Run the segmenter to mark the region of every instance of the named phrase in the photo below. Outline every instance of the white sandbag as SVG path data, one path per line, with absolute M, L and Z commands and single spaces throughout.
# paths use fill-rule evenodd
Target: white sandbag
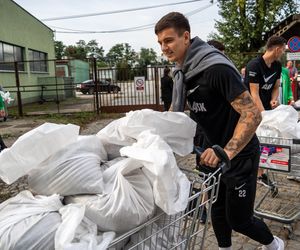
M 82 195 L 65 197 L 65 203 L 79 203 L 86 206 L 86 211 L 85 216 L 97 224 L 100 231 L 113 231 L 117 233 L 123 233 L 147 221 L 153 214 L 155 210 L 155 207 L 152 188 L 148 180 L 140 168 L 143 167 L 140 163 L 132 159 L 126 158 L 113 165 L 104 172 L 103 176 L 105 184 L 105 193 L 97 195 Z
M 152 134 L 150 130 L 140 133 L 137 139 L 137 143 L 135 143 L 131 146 L 123 147 L 120 151 L 122 156 L 127 156 L 140 162 L 144 166 L 143 171 L 152 183 L 155 203 L 158 206 L 166 213 L 170 215 L 183 211 L 187 206 L 190 187 L 190 183 L 185 174 L 182 173 L 178 167 L 172 149 L 160 136 Z
M 71 204 L 67 206 L 62 205 L 59 195 L 45 196 L 34 196 L 28 191 L 23 191 L 16 196 L 7 200 L 0 204 L 0 249 L 10 249 L 43 250 L 47 249 L 64 250 L 76 249 L 78 245 L 80 250 L 105 250 L 116 234 L 111 232 L 97 236 L 97 225 L 84 217 L 85 207 L 79 204 Z
M 100 166 L 101 161 L 107 161 L 107 155 L 101 142 L 97 136 L 92 135 L 90 136 L 80 136 L 78 140 L 57 152 L 41 164 L 39 168 L 33 170 L 29 173 L 28 182 L 30 189 L 37 194 L 49 195 L 57 193 L 63 196 L 77 194 L 91 194 L 102 193 L 103 189 L 103 170 Z
M 281 105 L 273 110 L 263 111 L 262 114 L 262 120 L 259 126 L 256 131 L 256 134 L 259 136 L 271 137 L 294 138 L 300 138 L 300 126 L 298 123 L 298 113 L 292 106 L 286 105 Z
M 11 147 L 3 150 L 0 154 L 0 178 L 9 185 L 19 178 L 27 174 L 31 170 L 40 166 L 40 164 L 50 156 L 71 143 L 76 141 L 79 133 L 79 126 L 68 124 L 67 125 L 59 124 L 46 123 L 30 131 L 19 137 Z
M 78 204 L 70 204 L 63 207 L 59 210 L 62 218 L 62 222 L 56 232 L 55 239 L 55 250 L 102 250 L 107 249 L 108 246 L 115 237 L 115 232 L 110 232 L 100 233 L 97 236 L 97 225 L 84 216 L 85 210 L 85 206 Z
M 120 150 L 123 146 L 122 145 L 118 145 L 105 142 L 103 144 L 105 149 L 107 153 L 107 157 L 108 161 L 112 160 L 116 158 L 120 157 Z
M 119 119 L 114 121 L 98 132 L 97 136 L 99 136 L 104 143 L 116 144 L 126 146 L 132 145 L 136 141 L 139 134 L 146 130 L 151 130 L 155 134 L 160 135 L 162 139 L 166 141 L 175 153 L 183 156 L 190 153 L 193 148 L 193 140 L 196 129 L 196 123 L 183 112 L 160 112 L 147 109 L 128 112 L 125 117 Z
M 55 249 L 55 234 L 58 227 L 61 223 L 61 217 L 59 213 L 55 212 L 51 212 L 39 221 L 32 227 L 25 232 L 22 236 L 16 243 L 13 249 L 16 250 L 25 250 L 23 249 L 30 250 L 51 250 Z M 16 236 L 22 230 L 24 230 L 24 224 L 27 225 L 26 221 L 31 220 L 31 218 L 27 218 L 21 222 L 15 225 L 11 233 L 12 238 Z
M 62 206 L 58 195 L 53 195 L 49 197 L 39 196 L 34 197 L 29 191 L 23 191 L 16 196 L 7 200 L 0 204 L 0 249 L 15 249 L 15 247 L 21 249 L 52 249 L 54 245 L 54 235 L 60 222 L 60 217 L 53 216 L 53 213 L 57 212 Z M 22 248 L 20 242 L 25 244 L 26 248 Z M 38 230 L 39 234 L 37 235 Z

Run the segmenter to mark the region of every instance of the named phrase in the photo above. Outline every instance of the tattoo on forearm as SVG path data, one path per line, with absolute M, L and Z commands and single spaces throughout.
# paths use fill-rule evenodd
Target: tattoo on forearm
M 236 98 L 231 104 L 234 109 L 240 114 L 239 120 L 235 128 L 234 133 L 232 137 L 225 147 L 225 150 L 230 154 L 229 156 L 231 159 L 235 157 L 247 144 L 251 139 L 255 132 L 257 127 L 261 120 L 261 115 L 258 109 L 252 99 L 248 91 L 246 91 Z

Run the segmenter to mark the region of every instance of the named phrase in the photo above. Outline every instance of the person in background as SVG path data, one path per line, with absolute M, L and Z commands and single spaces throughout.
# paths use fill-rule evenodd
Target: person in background
M 0 93 L 0 118 L 2 118 L 6 117 L 5 106 L 5 104 L 3 99 Z M 5 147 L 6 149 L 6 145 L 5 145 L 1 136 L 0 134 L 0 153 Z
M 1 118 L 5 119 L 6 115 L 5 102 L 3 98 L 2 97 L 1 92 L 0 95 L 0 118 Z
M 291 82 L 292 91 L 293 95 L 293 99 L 296 100 L 297 100 L 297 81 L 298 71 L 296 67 L 294 66 L 292 61 L 287 61 L 286 69 L 287 67 L 289 74 L 289 75 Z
M 260 112 L 267 110 L 275 109 L 278 105 L 279 90 L 281 74 L 281 64 L 279 61 L 284 53 L 285 51 L 286 40 L 284 38 L 277 36 L 273 36 L 268 39 L 266 46 L 266 50 L 263 55 L 253 59 L 247 64 L 246 69 L 245 84 L 249 89 L 252 97 Z M 258 174 L 258 183 L 268 186 L 274 186 L 268 177 L 266 173 L 261 169 L 259 169 Z
M 7 149 L 7 147 L 4 142 L 0 134 L 0 154 L 1 152 L 1 151 L 5 149 L 6 147 Z
M 293 95 L 291 85 L 291 81 L 289 76 L 289 72 L 287 68 L 283 67 L 282 68 L 281 78 L 282 92 L 282 104 L 287 105 L 293 105 L 294 103 Z
M 171 76 L 170 75 L 170 68 L 166 66 L 164 69 L 163 76 L 161 79 L 161 98 L 164 104 L 164 111 L 168 111 L 171 105 L 172 100 L 173 84 L 173 80 Z
M 155 26 L 155 32 L 162 51 L 169 60 L 176 63 L 176 68 L 174 72 L 174 86 L 171 110 L 178 112 L 183 112 L 187 101 L 190 111 L 195 113 L 196 120 L 204 134 L 204 151 L 200 158 L 201 164 L 216 170 L 219 159 L 212 148 L 213 144 L 221 146 L 231 162 L 230 170 L 221 177 L 218 198 L 212 206 L 211 215 L 213 228 L 219 245 L 219 249 L 228 250 L 232 249 L 232 230 L 239 232 L 263 244 L 264 249 L 271 250 L 284 249 L 284 242 L 279 238 L 273 235 L 263 221 L 253 216 L 253 212 L 256 189 L 256 178 L 260 154 L 259 149 L 259 141 L 255 134 L 256 129 L 261 120 L 261 114 L 258 109 L 245 86 L 241 82 L 240 73 L 225 55 L 197 37 L 191 39 L 189 22 L 185 16 L 177 12 L 171 12 L 160 19 Z
M 225 48 L 224 44 L 223 44 L 220 42 L 216 40 L 210 40 L 208 41 L 207 42 L 207 43 L 217 49 L 223 53 L 225 53 Z
M 245 67 L 241 68 L 241 72 L 240 70 L 242 82 L 244 83 L 245 80 L 246 68 Z

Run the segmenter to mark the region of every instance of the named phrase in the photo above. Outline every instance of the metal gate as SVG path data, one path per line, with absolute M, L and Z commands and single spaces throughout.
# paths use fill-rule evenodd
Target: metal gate
M 97 69 L 97 79 L 99 79 L 98 83 L 100 84 L 97 103 L 99 103 L 100 112 L 107 113 L 120 113 L 147 108 L 159 111 L 163 110 L 161 99 L 160 82 L 163 72 L 164 66 L 150 66 L 152 67 L 138 68 L 109 68 Z M 104 88 L 104 84 L 110 84 L 110 88 Z

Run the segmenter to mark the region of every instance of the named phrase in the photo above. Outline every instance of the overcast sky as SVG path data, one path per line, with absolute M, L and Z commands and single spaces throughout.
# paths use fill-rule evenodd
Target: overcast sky
M 53 30 L 62 31 L 60 28 L 89 31 L 103 31 L 123 29 L 155 23 L 164 15 L 172 11 L 177 11 L 185 14 L 190 12 L 200 10 L 195 15 L 188 16 L 191 26 L 192 36 L 197 36 L 207 41 L 207 37 L 214 29 L 215 20 L 221 19 L 218 15 L 218 9 L 216 4 L 211 5 L 209 0 L 203 0 L 195 2 L 162 7 L 131 12 L 122 13 L 79 18 L 50 21 L 42 21 Z M 113 11 L 143 7 L 165 4 L 183 2 L 188 0 L 153 0 L 149 1 L 141 0 L 88 0 L 84 1 L 80 0 L 16 0 L 14 1 L 40 20 L 50 18 Z M 94 39 L 105 49 L 105 54 L 114 45 L 118 43 L 129 43 L 135 51 L 139 51 L 141 47 L 152 48 L 158 53 L 160 53 L 160 49 L 152 27 L 140 31 L 103 34 L 104 33 L 90 34 L 71 34 L 55 33 L 55 40 L 62 41 L 66 45 L 70 45 L 74 44 L 81 39 L 87 42 Z

